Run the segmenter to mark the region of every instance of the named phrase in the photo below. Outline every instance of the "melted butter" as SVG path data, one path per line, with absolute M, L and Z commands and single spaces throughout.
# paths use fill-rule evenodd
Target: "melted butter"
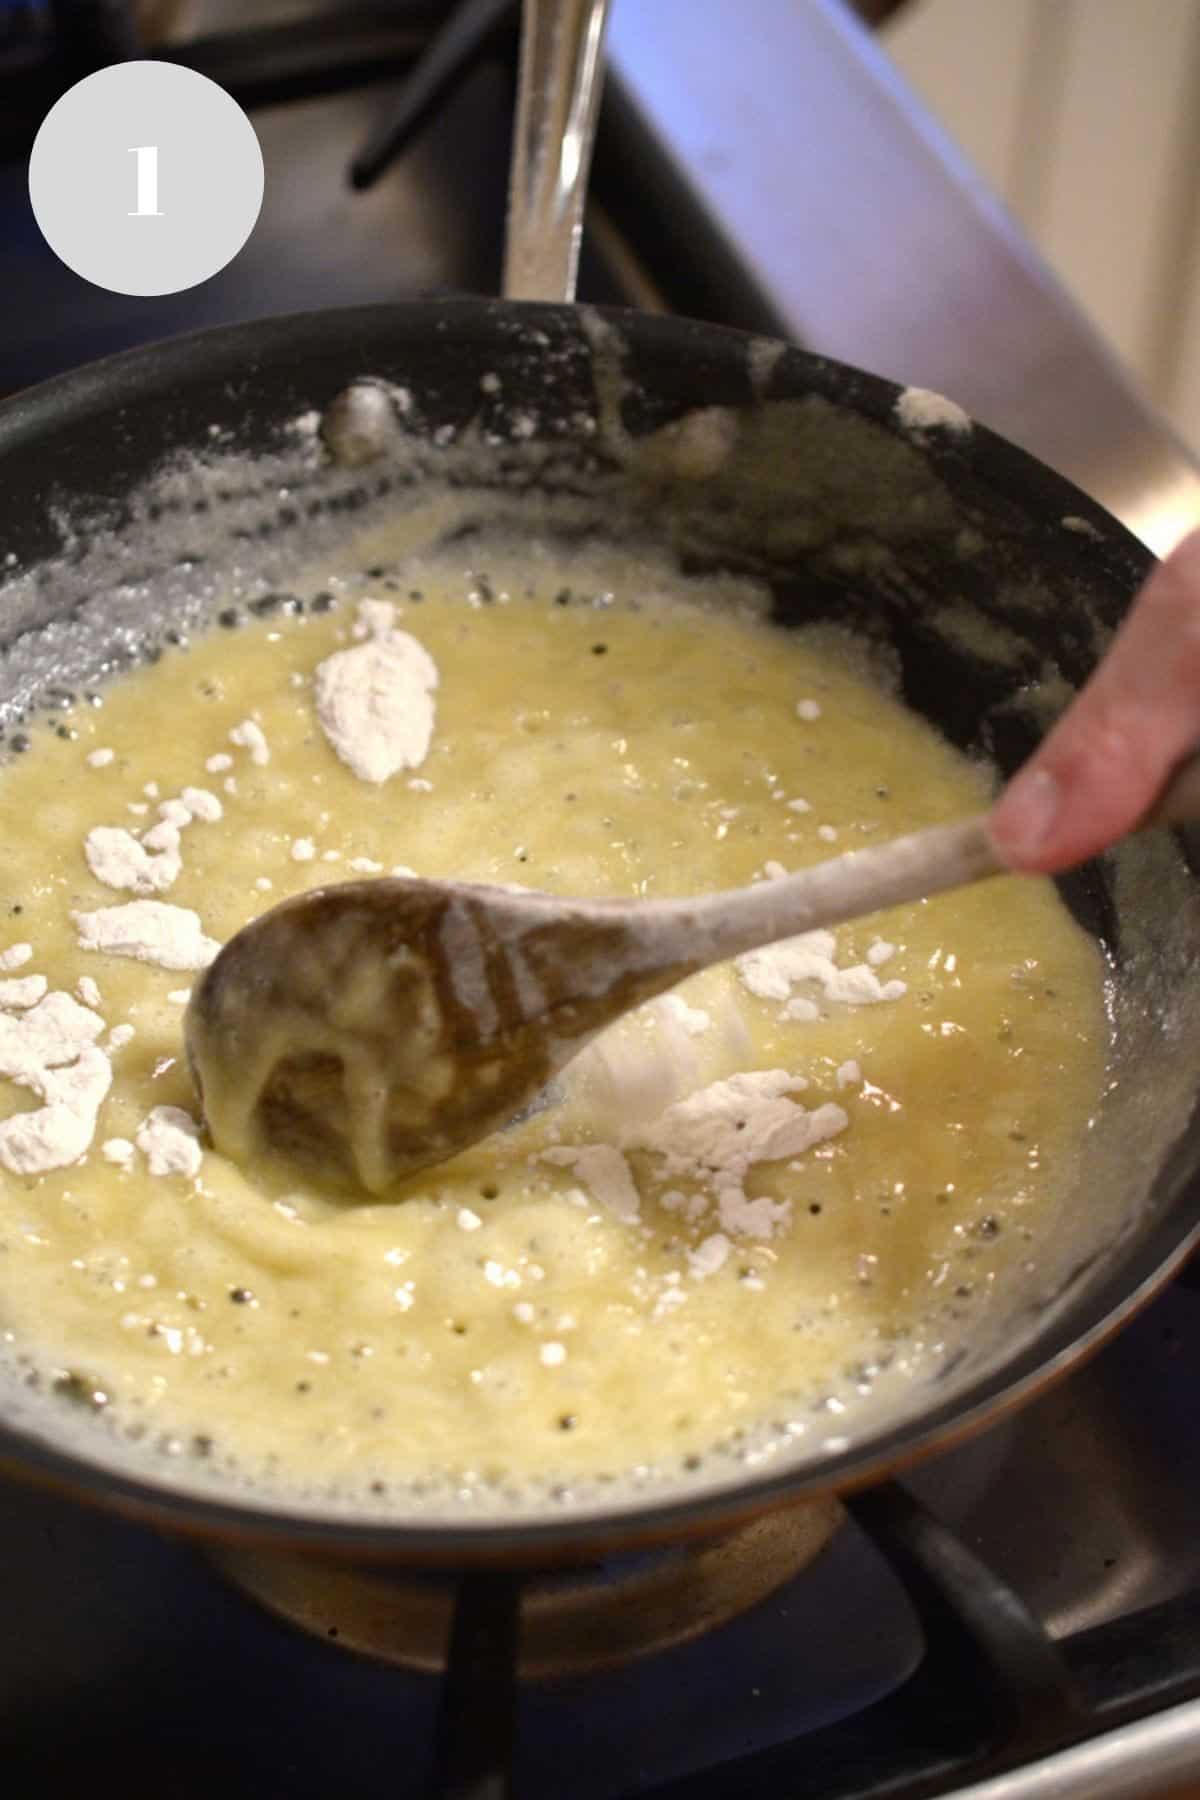
M 165 899 L 194 909 L 220 941 L 283 897 L 351 874 L 352 858 L 470 880 L 526 883 L 564 894 L 671 895 L 742 884 L 776 861 L 789 868 L 969 811 L 984 799 L 984 778 L 878 687 L 844 648 L 775 631 L 745 608 L 669 599 L 629 607 L 649 579 L 569 572 L 578 603 L 554 604 L 563 576 L 528 594 L 522 572 L 492 564 L 489 605 L 473 579 L 445 576 L 397 609 L 441 671 L 433 745 L 417 775 L 364 785 L 334 756 L 315 719 L 312 679 L 320 660 L 349 642 L 349 600 L 333 614 L 253 621 L 113 682 L 102 709 L 70 715 L 71 743 L 46 732 L 4 776 L 0 847 L 20 914 L 4 921 L 56 988 L 94 977 L 108 1024 L 132 1023 L 92 1151 L 80 1165 L 27 1182 L 0 1173 L 0 1324 L 42 1364 L 105 1394 L 120 1422 L 290 1486 L 401 1484 L 434 1475 L 513 1488 L 696 1460 L 766 1426 L 783 1437 L 842 1430 L 880 1372 L 921 1374 L 953 1350 L 990 1296 L 1010 1294 L 1071 1192 L 1080 1144 L 1101 1087 L 1107 1037 L 1100 958 L 1045 882 L 1008 880 L 897 910 L 838 932 L 838 963 L 859 963 L 879 938 L 897 946 L 878 974 L 908 984 L 902 1000 L 867 1006 L 828 1005 L 809 1023 L 749 995 L 728 966 L 696 976 L 680 992 L 710 1023 L 683 1042 L 651 1011 L 623 1023 L 577 1066 L 558 1104 L 369 1204 L 298 1181 L 293 1169 L 206 1152 L 197 1182 L 114 1166 L 99 1153 L 103 1139 L 133 1136 L 153 1105 L 196 1108 L 181 1050 L 180 975 L 79 950 L 68 913 L 121 901 L 89 875 L 81 842 L 96 823 L 136 824 L 145 783 L 219 791 L 225 817 L 185 832 L 183 872 Z M 848 1128 L 797 1159 L 752 1170 L 747 1191 L 791 1203 L 791 1226 L 768 1240 L 738 1239 L 718 1271 L 698 1279 L 690 1255 L 715 1227 L 669 1204 L 672 1184 L 648 1157 L 630 1157 L 642 1198 L 638 1221 L 623 1220 L 544 1150 L 612 1140 L 632 1111 L 648 1117 L 702 1084 L 756 1068 L 803 1075 L 805 1107 L 844 1106 Z M 268 765 L 231 746 L 230 731 L 252 716 L 267 736 Z M 206 773 L 206 760 L 229 751 L 233 771 Z M 84 758 L 100 745 L 116 755 L 96 770 Z M 817 700 L 819 717 L 797 717 L 799 699 Z M 28 1103 L 4 1084 L 0 1109 Z

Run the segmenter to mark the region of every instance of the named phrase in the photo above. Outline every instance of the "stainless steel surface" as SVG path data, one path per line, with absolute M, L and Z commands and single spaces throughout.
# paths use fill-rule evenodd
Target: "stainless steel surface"
M 1200 1434 L 1197 1430 L 1196 1371 L 1200 1369 L 1200 1290 L 1174 1286 L 1089 1365 L 979 1438 L 921 1466 L 907 1478 L 908 1484 L 1018 1591 L 1053 1636 L 1062 1639 L 1200 1590 Z
M 487 64 L 476 71 L 406 157 L 368 194 L 352 194 L 345 178 L 351 153 L 390 90 L 386 87 L 256 110 L 252 119 L 264 153 L 266 182 L 262 214 L 246 247 L 213 279 L 179 295 L 138 300 L 92 288 L 59 264 L 28 217 L 25 169 L 16 163 L 0 166 L 0 392 L 21 387 L 62 369 L 138 342 L 232 320 L 358 301 L 404 301 L 421 293 L 463 289 L 494 292 L 498 281 L 506 147 L 511 105 L 510 81 L 502 67 Z
M 367 192 L 353 192 L 346 177 L 352 155 L 380 116 L 395 105 L 396 82 L 251 109 L 267 172 L 263 207 L 256 229 L 239 255 L 211 280 L 177 295 L 141 299 L 108 293 L 83 282 L 55 258 L 30 215 L 24 161 L 0 163 L 0 395 L 95 358 L 157 338 L 227 322 L 338 304 L 401 302 L 431 293 L 499 291 L 514 82 L 501 56 L 476 67 L 381 180 Z M 580 291 L 590 301 L 610 304 L 653 304 L 654 286 L 641 245 L 599 216 L 582 247 Z M 246 25 L 245 8 L 220 0 L 195 0 L 185 15 L 189 35 Z M 252 0 L 250 24 L 309 9 L 303 0 L 291 8 Z M 656 224 L 647 230 L 656 258 L 670 265 L 674 233 Z
M 757 280 L 784 332 L 814 349 L 911 384 L 937 389 L 1077 482 L 1161 554 L 1200 518 L 1200 477 L 1196 465 L 1148 404 L 980 180 L 924 113 L 870 36 L 833 0 L 620 0 L 609 36 L 610 69 L 654 127 L 656 138 Z
M 1144 1800 L 1166 1800 L 1169 1786 L 1200 1773 L 1200 1704 L 1198 1700 L 1156 1714 L 1014 1772 L 955 1790 L 958 1800 Z
M 508 298 L 570 302 L 575 296 L 585 199 L 603 76 L 603 55 L 609 0 L 523 0 L 519 73 L 502 293 Z

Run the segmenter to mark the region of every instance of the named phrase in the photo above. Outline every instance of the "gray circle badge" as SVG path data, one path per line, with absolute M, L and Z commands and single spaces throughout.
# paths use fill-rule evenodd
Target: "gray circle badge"
M 95 285 L 123 294 L 149 296 L 183 291 L 215 275 L 241 249 L 256 222 L 262 202 L 264 178 L 261 148 L 246 114 L 220 86 L 193 71 L 161 61 L 144 60 L 112 65 L 81 80 L 56 102 L 39 129 L 29 161 L 29 194 L 36 222 L 51 249 L 74 272 Z

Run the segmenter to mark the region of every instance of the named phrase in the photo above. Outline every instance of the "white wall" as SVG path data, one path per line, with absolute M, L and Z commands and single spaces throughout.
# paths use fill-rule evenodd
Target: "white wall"
M 882 43 L 906 77 L 1003 198 L 1035 243 L 1191 444 L 1200 449 L 1200 0 L 915 0 L 882 35 Z

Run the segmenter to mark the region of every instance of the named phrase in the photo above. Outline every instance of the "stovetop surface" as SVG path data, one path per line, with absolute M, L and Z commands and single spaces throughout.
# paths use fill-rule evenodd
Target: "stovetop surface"
M 249 108 L 265 161 L 264 201 L 258 222 L 243 250 L 216 277 L 180 294 L 146 298 L 111 293 L 84 282 L 58 261 L 38 232 L 28 200 L 25 155 L 0 161 L 0 393 L 9 392 L 103 355 L 166 336 L 244 319 L 330 306 L 395 302 L 444 292 L 494 293 L 498 290 L 514 83 L 509 59 L 488 57 L 466 74 L 391 168 L 366 192 L 351 191 L 348 164 L 376 122 L 393 107 L 404 77 Z M 230 59 L 202 46 L 229 42 L 242 13 L 222 0 L 191 0 L 191 37 L 178 48 L 206 71 Z M 590 244 L 582 268 L 581 297 L 616 304 L 644 300 Z M 254 0 L 255 24 L 337 11 L 336 0 L 311 0 L 301 6 Z M 235 94 L 269 87 L 265 77 L 250 72 L 239 82 L 235 56 L 228 82 Z M 396 17 L 420 23 L 432 10 L 418 0 L 399 0 Z M 405 35 L 398 31 L 396 61 L 402 62 Z
M 427 1779 L 438 1679 L 376 1666 L 268 1616 L 225 1584 L 200 1550 L 48 1494 L 0 1486 L 0 1584 L 7 1624 L 0 1638 L 0 1736 L 5 1792 L 13 1800 L 62 1791 L 77 1777 L 117 1779 L 128 1798 L 286 1795 L 303 1800 L 339 1791 L 367 1799 L 421 1792 Z M 1200 1590 L 1200 1453 L 1194 1371 L 1200 1364 L 1200 1292 L 1176 1284 L 1086 1368 L 1019 1415 L 911 1475 L 910 1483 L 1065 1644 L 1086 1692 L 1099 1700 L 1200 1667 L 1200 1612 L 1179 1605 Z M 518 1706 L 517 1791 L 527 1800 L 562 1795 L 564 1768 L 578 1800 L 625 1800 L 773 1746 L 788 1746 L 802 1773 L 805 1736 L 901 1690 L 921 1659 L 922 1635 L 910 1602 L 876 1549 L 854 1524 L 846 1524 L 812 1566 L 755 1610 L 710 1636 L 621 1670 L 526 1688 Z M 1128 1629 L 1149 1608 L 1171 1624 L 1169 1641 Z

